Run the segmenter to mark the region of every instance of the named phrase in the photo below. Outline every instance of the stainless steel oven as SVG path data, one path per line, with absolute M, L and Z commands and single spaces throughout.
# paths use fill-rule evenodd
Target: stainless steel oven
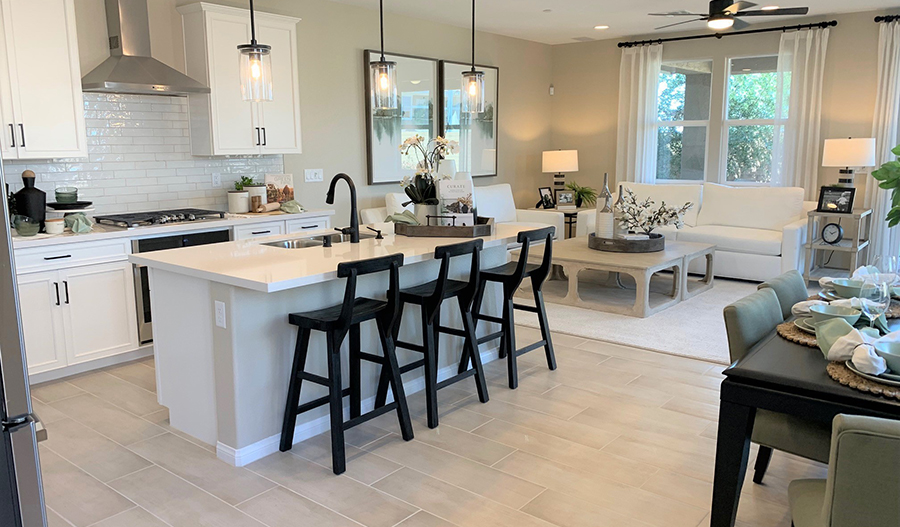
M 230 241 L 232 231 L 226 229 L 195 233 L 138 239 L 132 240 L 132 253 L 140 253 L 224 242 Z M 139 338 L 142 344 L 153 341 L 149 280 L 147 267 L 140 265 L 135 265 L 133 270 L 138 322 Z

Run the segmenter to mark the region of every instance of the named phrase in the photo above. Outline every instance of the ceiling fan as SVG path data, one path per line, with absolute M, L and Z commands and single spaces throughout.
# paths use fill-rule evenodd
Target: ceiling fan
M 657 30 L 699 21 L 706 21 L 709 28 L 717 31 L 731 28 L 736 29 L 742 29 L 750 25 L 740 17 L 775 16 L 798 15 L 807 15 L 809 7 L 794 7 L 790 8 L 764 7 L 758 10 L 746 11 L 757 5 L 751 2 L 727 0 L 710 0 L 709 5 L 709 14 L 692 13 L 684 10 L 665 13 L 650 13 L 649 16 L 661 16 L 670 17 L 689 16 L 700 17 L 694 19 L 674 23 L 655 28 Z

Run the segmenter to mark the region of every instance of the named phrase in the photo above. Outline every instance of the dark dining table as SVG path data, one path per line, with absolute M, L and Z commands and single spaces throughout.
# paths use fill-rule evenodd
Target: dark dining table
M 840 384 L 832 379 L 826 371 L 827 361 L 819 349 L 790 342 L 773 332 L 750 350 L 747 354 L 724 371 L 726 377 L 721 384 L 717 444 L 710 527 L 733 527 L 737 511 L 748 460 L 751 434 L 756 410 L 762 409 L 794 415 L 830 423 L 837 414 L 863 415 L 894 419 L 900 419 L 900 400 L 865 393 Z M 900 330 L 900 319 L 889 320 L 890 331 Z

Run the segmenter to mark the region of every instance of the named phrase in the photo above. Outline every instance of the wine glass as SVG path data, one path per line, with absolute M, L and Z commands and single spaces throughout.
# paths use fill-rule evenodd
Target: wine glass
M 890 287 L 887 282 L 877 274 L 867 278 L 862 286 L 859 297 L 862 311 L 869 319 L 870 327 L 874 327 L 876 319 L 884 313 L 888 308 L 891 302 L 890 295 Z
M 883 280 L 888 283 L 889 288 L 896 285 L 898 281 L 898 258 L 895 256 L 888 256 L 880 255 L 875 257 L 873 264 L 878 270 Z

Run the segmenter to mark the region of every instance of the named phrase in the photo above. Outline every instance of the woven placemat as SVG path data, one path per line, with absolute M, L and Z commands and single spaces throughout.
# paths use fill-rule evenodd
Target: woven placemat
M 892 298 L 890 307 L 885 313 L 886 319 L 893 319 L 900 318 L 900 300 Z M 817 295 L 813 295 L 808 298 L 808 300 L 822 300 L 822 298 Z
M 817 341 L 815 335 L 803 331 L 795 326 L 793 320 L 784 322 L 776 326 L 776 330 L 778 334 L 787 340 L 803 345 L 811 347 L 817 347 Z
M 830 377 L 845 386 L 864 392 L 900 400 L 900 387 L 895 387 L 875 382 L 864 378 L 851 371 L 843 362 L 831 362 L 827 365 L 826 369 Z

